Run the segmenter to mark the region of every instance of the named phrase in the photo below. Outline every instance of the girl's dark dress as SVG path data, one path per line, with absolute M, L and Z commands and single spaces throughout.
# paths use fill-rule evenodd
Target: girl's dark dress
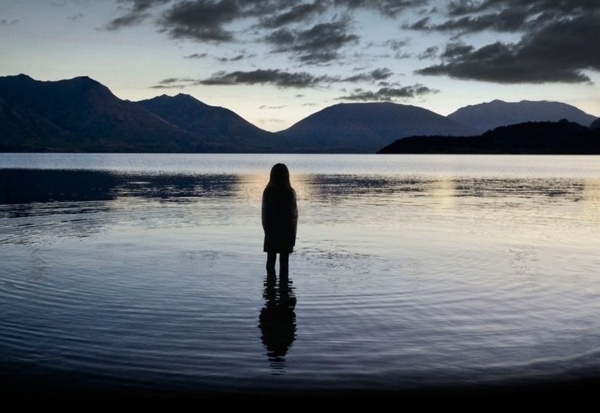
M 297 228 L 298 214 L 296 196 L 295 190 L 289 186 L 279 185 L 267 186 L 263 192 L 262 205 L 262 224 L 264 231 L 264 252 L 273 253 L 291 253 L 295 244 Z

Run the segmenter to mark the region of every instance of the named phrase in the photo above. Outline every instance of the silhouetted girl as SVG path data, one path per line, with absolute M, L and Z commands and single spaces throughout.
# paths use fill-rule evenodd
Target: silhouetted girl
M 296 237 L 298 216 L 296 193 L 291 185 L 288 168 L 285 164 L 279 163 L 272 167 L 269 182 L 263 192 L 262 203 L 262 224 L 264 231 L 264 252 L 268 253 L 266 268 L 268 274 L 275 274 L 275 266 L 277 253 L 280 257 L 280 276 L 286 277 L 288 273 L 289 254 L 293 252 Z

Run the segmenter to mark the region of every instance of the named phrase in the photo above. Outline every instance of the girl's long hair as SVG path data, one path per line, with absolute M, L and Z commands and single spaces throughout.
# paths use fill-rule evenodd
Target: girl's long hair
M 286 165 L 282 163 L 276 163 L 272 168 L 270 174 L 270 179 L 267 185 L 267 188 L 292 188 L 291 184 L 290 179 L 289 171 Z

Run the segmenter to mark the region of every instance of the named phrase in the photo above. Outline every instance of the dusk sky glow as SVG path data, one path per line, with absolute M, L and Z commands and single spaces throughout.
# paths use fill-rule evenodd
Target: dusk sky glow
M 195 0 L 0 0 L 0 76 L 25 74 L 42 81 L 67 79 L 87 75 L 108 87 L 118 98 L 136 101 L 162 95 L 188 94 L 209 105 L 226 107 L 264 130 L 281 131 L 316 111 L 338 103 L 387 101 L 418 106 L 446 115 L 463 106 L 492 101 L 549 100 L 571 104 L 592 115 L 600 115 L 600 2 L 593 0 L 378 0 L 374 1 L 358 0 Z

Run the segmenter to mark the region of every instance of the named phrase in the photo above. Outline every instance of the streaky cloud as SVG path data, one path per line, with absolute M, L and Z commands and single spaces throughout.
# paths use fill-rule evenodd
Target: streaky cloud
M 185 56 L 186 59 L 203 59 L 208 57 L 208 53 L 196 53 L 189 55 Z
M 108 30 L 114 31 L 119 29 L 136 25 L 147 19 L 151 14 L 147 11 L 154 7 L 168 3 L 171 0 L 118 0 L 118 3 L 123 4 L 130 4 L 129 11 L 125 14 L 110 21 L 105 27 Z
M 119 0 L 120 3 L 133 3 L 133 8 L 132 6 L 133 11 L 143 11 L 158 5 L 169 3 L 172 0 Z
M 278 14 L 265 16 L 261 18 L 261 25 L 266 28 L 279 28 L 294 23 L 300 23 L 317 16 L 327 10 L 328 6 L 328 1 L 317 0 L 311 3 L 305 3 L 295 4 L 293 7 L 286 11 Z
M 388 102 L 393 101 L 396 99 L 407 99 L 414 98 L 421 95 L 429 94 L 438 92 L 437 90 L 429 88 L 420 84 L 415 84 L 415 85 L 396 88 L 384 87 L 374 92 L 361 89 L 355 89 L 350 95 L 342 96 L 336 100 L 359 101 L 371 101 Z
M 363 73 L 348 77 L 344 78 L 343 77 L 343 81 L 348 82 L 371 81 L 379 81 L 387 79 L 393 75 L 392 71 L 388 68 L 379 68 L 381 69 L 376 69 L 368 73 Z
M 149 14 L 143 13 L 129 13 L 125 15 L 114 19 L 110 23 L 106 25 L 106 29 L 112 31 L 118 30 L 125 27 L 129 27 L 138 24 L 147 18 Z
M 156 85 L 150 86 L 150 88 L 155 89 L 182 89 L 186 87 L 194 85 L 197 81 L 189 77 L 183 78 L 173 77 L 171 78 L 167 78 L 162 80 Z
M 346 7 L 352 9 L 358 9 L 360 8 L 374 10 L 388 17 L 396 17 L 403 12 L 409 9 L 426 5 L 432 0 L 378 0 L 374 1 L 370 0 L 334 0 L 334 4 L 339 7 Z
M 380 82 L 387 79 L 394 74 L 387 68 L 380 68 L 364 73 L 360 73 L 349 77 L 333 76 L 316 76 L 306 72 L 295 72 L 291 73 L 275 69 L 269 70 L 262 69 L 251 71 L 234 71 L 229 73 L 222 71 L 213 74 L 210 78 L 198 81 L 195 83 L 205 85 L 225 85 L 248 84 L 270 84 L 285 88 L 312 88 L 336 83 L 359 82 Z M 169 83 L 172 79 L 168 79 Z
M 197 84 L 208 85 L 219 85 L 258 84 L 272 84 L 279 87 L 290 88 L 304 88 L 315 87 L 324 82 L 332 82 L 331 78 L 327 76 L 315 76 L 305 72 L 290 73 L 279 70 L 268 70 L 260 69 L 252 71 L 236 71 L 228 73 L 222 71 L 214 74 L 208 79 L 198 81 Z

